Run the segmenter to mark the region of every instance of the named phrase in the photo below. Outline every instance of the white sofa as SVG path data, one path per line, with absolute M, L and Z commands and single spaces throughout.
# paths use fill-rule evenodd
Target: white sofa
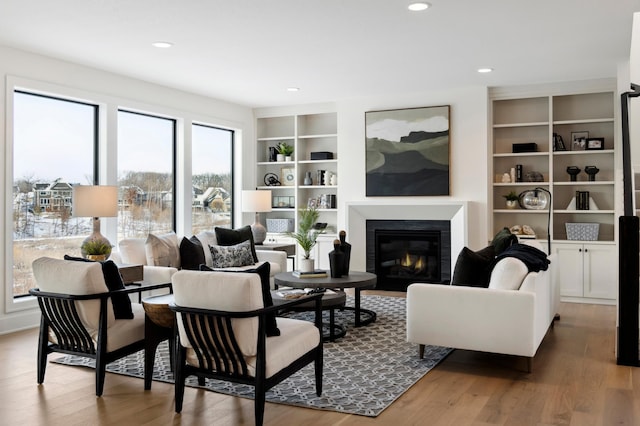
M 547 270 L 538 272 L 521 271 L 521 261 L 514 258 L 504 258 L 497 263 L 491 275 L 489 288 L 417 283 L 410 284 L 407 291 L 407 341 L 419 344 L 421 358 L 426 344 L 469 350 L 522 356 L 527 358 L 527 370 L 531 372 L 532 360 L 548 329 L 552 325 L 559 306 L 559 289 L 552 279 L 555 255 L 547 257 L 551 262 Z M 517 289 L 502 289 L 506 281 L 511 281 L 505 287 L 514 288 L 513 275 L 525 275 Z
M 118 264 L 132 264 L 143 265 L 143 284 L 149 284 L 166 283 L 171 281 L 173 274 L 178 271 L 180 267 L 178 257 L 178 264 L 174 266 L 159 266 L 150 264 L 150 259 L 147 255 L 146 238 L 131 238 L 121 240 L 118 244 L 118 250 L 112 252 L 109 258 Z M 275 283 L 273 278 L 276 274 L 287 270 L 287 255 L 284 251 L 266 250 L 259 250 L 260 246 L 256 246 L 256 252 L 259 262 L 270 262 L 270 278 L 272 289 Z M 205 262 L 208 266 L 212 267 L 212 258 L 207 246 L 211 245 L 217 245 L 216 237 L 214 232 L 204 231 L 196 235 L 204 247 Z M 163 236 L 173 247 L 171 248 L 179 251 L 179 244 L 182 239 L 171 233 Z M 249 266 L 228 268 L 230 270 L 239 270 L 256 268 L 253 264 Z

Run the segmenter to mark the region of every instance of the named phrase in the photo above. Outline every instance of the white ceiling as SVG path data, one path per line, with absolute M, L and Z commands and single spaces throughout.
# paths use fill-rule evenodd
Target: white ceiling
M 364 96 L 435 90 L 473 85 L 498 86 L 616 77 L 618 64 L 629 60 L 633 12 L 640 11 L 640 0 L 429 0 L 432 8 L 418 13 L 407 11 L 408 0 L 0 0 L 0 44 L 87 65 L 159 84 L 254 107 L 325 102 Z M 160 40 L 175 43 L 171 49 L 156 49 L 149 44 Z M 491 67 L 496 70 L 490 74 L 477 74 L 478 67 Z M 300 87 L 299 93 L 286 92 L 288 86 Z

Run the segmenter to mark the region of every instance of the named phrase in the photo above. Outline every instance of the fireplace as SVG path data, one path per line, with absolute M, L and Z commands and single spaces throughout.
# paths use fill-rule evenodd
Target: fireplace
M 450 222 L 445 220 L 367 220 L 366 229 L 367 271 L 377 274 L 377 289 L 405 291 L 408 285 L 413 282 L 446 283 L 450 282 L 451 268 L 451 247 Z

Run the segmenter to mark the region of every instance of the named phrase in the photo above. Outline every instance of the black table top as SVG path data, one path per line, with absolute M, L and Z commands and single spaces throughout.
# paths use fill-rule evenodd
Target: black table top
M 316 288 L 320 287 L 327 288 L 374 288 L 377 281 L 376 275 L 368 272 L 350 271 L 348 276 L 344 276 L 339 278 L 331 278 L 330 276 L 319 278 L 300 278 L 296 277 L 290 272 L 284 272 L 275 275 L 274 280 L 275 284 L 279 286 L 287 286 L 297 288 Z

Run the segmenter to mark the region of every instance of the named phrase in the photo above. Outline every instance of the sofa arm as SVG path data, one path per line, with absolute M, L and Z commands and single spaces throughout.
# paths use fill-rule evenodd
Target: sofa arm
M 516 355 L 532 357 L 538 349 L 535 336 L 535 312 L 536 294 L 529 292 L 419 283 L 410 285 L 407 290 L 407 341 L 420 344 L 435 345 L 454 348 Z
M 282 251 L 270 250 L 260 250 L 256 247 L 256 253 L 259 261 L 264 262 L 269 262 L 272 266 L 272 275 L 282 272 L 287 272 L 287 256 L 286 252 Z M 274 265 L 278 265 L 279 271 L 273 267 Z

